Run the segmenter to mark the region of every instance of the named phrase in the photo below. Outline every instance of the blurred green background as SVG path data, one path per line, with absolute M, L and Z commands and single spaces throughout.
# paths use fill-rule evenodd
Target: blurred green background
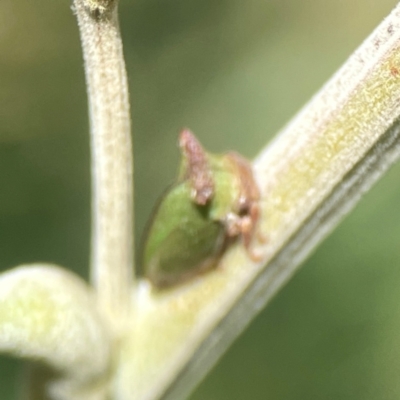
M 139 238 L 155 200 L 175 175 L 178 159 L 176 144 L 178 130 L 184 126 L 192 128 L 208 148 L 217 151 L 235 149 L 252 158 L 331 75 L 394 6 L 396 0 L 218 0 L 121 0 L 120 15 L 131 92 L 135 150 L 136 183 L 136 234 Z M 288 400 L 318 399 L 387 400 L 400 398 L 400 259 L 399 166 L 396 166 L 364 199 L 357 208 L 319 248 L 294 278 L 238 340 L 192 396 L 190 400 L 261 399 Z M 83 68 L 77 28 L 68 1 L 32 0 L 0 0 L 0 268 L 4 270 L 22 263 L 44 261 L 61 264 L 88 278 L 90 220 L 90 190 L 88 128 Z M 20 362 L 0 356 L 0 399 L 14 399 L 18 393 Z

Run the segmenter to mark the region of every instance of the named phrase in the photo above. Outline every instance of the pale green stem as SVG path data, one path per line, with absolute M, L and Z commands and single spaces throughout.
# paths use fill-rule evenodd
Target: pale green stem
M 132 151 L 128 87 L 117 14 L 117 8 L 114 1 L 75 0 L 74 5 L 78 20 L 82 42 L 89 102 L 92 158 L 93 203 L 91 279 L 97 293 L 100 308 L 113 323 L 118 323 L 127 315 L 129 304 L 129 295 L 132 282 L 133 256 L 133 236 L 132 232 L 133 216 Z
M 135 391 L 134 400 L 184 399 L 250 321 L 283 286 L 298 268 L 304 259 L 353 207 L 365 192 L 400 157 L 400 4 L 312 100 L 255 161 L 254 168 L 263 193 L 261 230 L 268 241 L 260 247 L 265 257 L 258 264 L 251 261 L 241 245 L 228 249 L 217 270 L 173 293 L 139 292 L 136 322 L 130 335 L 133 345 L 127 345 L 121 353 L 122 365 L 120 377 L 126 400 Z

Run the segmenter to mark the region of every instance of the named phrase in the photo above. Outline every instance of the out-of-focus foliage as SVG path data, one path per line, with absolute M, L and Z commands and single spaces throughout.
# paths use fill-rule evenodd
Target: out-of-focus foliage
M 219 0 L 121 0 L 120 15 L 131 89 L 135 152 L 137 234 L 138 239 L 156 199 L 175 174 L 178 160 L 176 142 L 178 130 L 185 125 L 193 129 L 209 150 L 236 149 L 251 158 L 311 96 L 396 4 L 395 0 L 298 1 L 294 0 Z M 399 371 L 400 277 L 398 244 L 400 236 L 400 183 L 398 166 L 371 192 L 355 211 L 320 248 L 293 280 L 240 338 L 193 396 L 192 400 L 253 399 L 296 400 L 325 398 L 358 400 L 395 399 L 400 397 Z M 86 278 L 89 253 L 90 216 L 90 162 L 85 89 L 78 30 L 68 2 L 1 0 L 0 8 L 0 269 L 6 269 L 21 263 L 41 261 L 53 262 L 71 268 Z M 0 360 L 0 386 L 3 398 L 14 399 L 18 391 L 19 363 L 2 356 Z

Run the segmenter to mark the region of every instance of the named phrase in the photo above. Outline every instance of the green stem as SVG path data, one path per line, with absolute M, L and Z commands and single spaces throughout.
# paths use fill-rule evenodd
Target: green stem
M 262 194 L 259 230 L 266 241 L 253 241 L 264 258 L 255 264 L 240 242 L 226 250 L 217 269 L 186 285 L 185 289 L 163 293 L 141 292 L 134 326 L 129 334 L 130 341 L 121 351 L 121 381 L 118 392 L 136 400 L 170 400 L 185 399 L 237 336 L 293 275 L 314 248 L 356 204 L 362 196 L 387 170 L 400 156 L 400 3 L 388 17 L 312 100 L 285 128 L 254 162 L 254 169 Z
M 117 325 L 128 312 L 130 288 L 132 284 L 133 244 L 132 226 L 133 222 L 133 172 L 130 115 L 128 87 L 115 1 L 74 0 L 74 4 L 79 24 L 84 56 L 90 115 L 93 193 L 92 252 L 91 279 L 97 292 L 100 309 L 109 317 L 111 322 Z

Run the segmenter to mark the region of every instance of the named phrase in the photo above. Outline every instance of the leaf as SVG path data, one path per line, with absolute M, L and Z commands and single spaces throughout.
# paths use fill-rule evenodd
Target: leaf
M 0 351 L 16 356 L 35 361 L 40 361 L 60 373 L 60 387 L 54 386 L 58 398 L 69 398 L 61 393 L 94 383 L 104 378 L 109 367 L 110 355 L 110 337 L 96 308 L 94 295 L 86 284 L 77 276 L 54 265 L 37 264 L 20 266 L 0 275 Z

